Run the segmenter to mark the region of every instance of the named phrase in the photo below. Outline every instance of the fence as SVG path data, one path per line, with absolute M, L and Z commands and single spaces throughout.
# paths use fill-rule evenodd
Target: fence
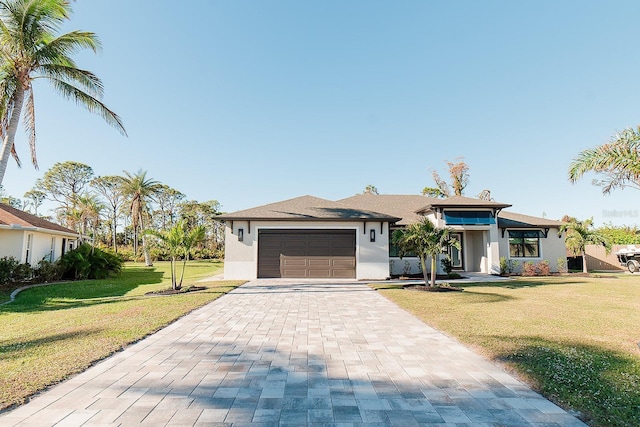
M 613 245 L 611 252 L 607 254 L 605 247 L 598 245 L 586 245 L 586 256 L 587 268 L 589 271 L 596 270 L 623 270 L 626 268 L 620 264 L 615 254 L 616 251 L 622 248 L 626 248 L 628 245 Z M 576 257 L 576 268 L 582 268 L 582 260 L 580 255 L 575 255 L 569 252 L 567 254 L 568 258 Z

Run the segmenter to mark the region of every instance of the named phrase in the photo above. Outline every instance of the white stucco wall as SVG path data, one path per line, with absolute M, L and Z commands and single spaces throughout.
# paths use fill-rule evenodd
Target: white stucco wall
M 76 239 L 76 237 L 33 230 L 0 229 L 0 257 L 11 256 L 15 258 L 22 263 L 29 261 L 32 266 L 34 266 L 45 257 L 48 261 L 51 253 L 51 239 L 55 237 L 55 244 L 53 261 L 59 259 L 62 254 L 62 243 L 64 238 L 68 242 Z M 27 240 L 29 234 L 33 235 L 32 239 L 30 260 L 27 260 Z
M 20 230 L 6 230 L 0 229 L 0 257 L 13 257 L 23 263 L 25 255 L 23 249 L 24 235 L 24 231 Z
M 519 261 L 519 265 L 514 270 L 515 273 L 521 273 L 523 262 L 533 262 L 534 264 L 544 260 L 549 261 L 551 272 L 558 272 L 558 259 L 561 258 L 565 260 L 565 268 L 566 266 L 566 249 L 564 236 L 559 236 L 558 229 L 552 228 L 549 230 L 547 238 L 540 238 L 540 257 L 530 258 L 518 257 L 510 258 L 509 253 L 509 245 L 508 230 L 505 231 L 504 237 L 500 237 L 500 255 L 510 259 Z
M 258 231 L 262 229 L 339 229 L 356 230 L 356 280 L 383 280 L 389 276 L 388 248 L 389 240 L 389 234 L 388 223 L 383 223 L 382 232 L 380 221 L 369 221 L 365 223 L 361 221 L 251 221 L 250 226 L 248 221 L 233 220 L 233 230 L 231 230 L 231 221 L 227 221 L 225 228 L 225 256 L 224 277 L 228 280 L 251 280 L 257 278 Z M 375 229 L 376 237 L 375 242 L 370 242 L 370 229 Z M 238 241 L 238 229 L 243 229 L 243 242 Z

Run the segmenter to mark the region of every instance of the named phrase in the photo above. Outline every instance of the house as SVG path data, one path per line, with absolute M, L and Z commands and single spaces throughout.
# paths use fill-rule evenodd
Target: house
M 525 261 L 538 262 L 548 259 L 552 271 L 557 271 L 559 258 L 565 258 L 564 238 L 559 231 L 561 222 L 504 211 L 512 205 L 497 202 L 459 196 L 438 199 L 417 195 L 387 195 L 361 194 L 335 201 L 310 196 L 304 196 L 219 216 L 225 223 L 225 279 L 282 278 L 323 278 L 384 279 L 397 274 L 418 273 L 420 268 L 417 257 L 399 257 L 397 248 L 390 237 L 395 230 L 424 217 L 428 218 L 440 227 L 451 227 L 461 244 L 461 249 L 451 248 L 449 254 L 454 270 L 499 274 L 501 257 L 519 261 L 520 268 Z
M 55 261 L 67 251 L 75 248 L 78 241 L 78 234 L 74 231 L 15 208 L 6 204 L 0 203 L 0 257 L 13 257 L 20 262 L 35 265 L 41 260 Z

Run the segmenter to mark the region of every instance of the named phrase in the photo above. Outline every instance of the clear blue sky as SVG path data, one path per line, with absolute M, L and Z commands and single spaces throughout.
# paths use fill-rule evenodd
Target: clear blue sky
M 77 63 L 101 76 L 106 86 L 105 102 L 122 117 L 130 136 L 126 139 L 95 116 L 59 97 L 42 82 L 35 85 L 40 172 L 30 166 L 25 134 L 20 132 L 17 147 L 25 164 L 20 170 L 11 161 L 4 183 L 6 192 L 20 198 L 52 164 L 70 159 L 91 165 L 99 176 L 143 169 L 152 177 L 185 193 L 190 200 L 218 200 L 228 212 L 307 194 L 335 200 L 360 192 L 370 183 L 386 194 L 417 194 L 431 182 L 431 169 L 446 175 L 445 161 L 463 157 L 470 166 L 471 181 L 465 195 L 474 196 L 488 188 L 497 201 L 513 204 L 512 211 L 558 219 L 565 214 L 617 224 L 640 223 L 638 190 L 627 189 L 604 197 L 588 176 L 573 186 L 567 179 L 568 164 L 581 150 L 603 144 L 619 130 L 640 124 L 640 34 L 638 1 L 533 1 L 259 1 L 77 0 L 72 20 L 64 30 L 79 29 L 95 31 L 104 43 L 100 55 L 80 54 Z

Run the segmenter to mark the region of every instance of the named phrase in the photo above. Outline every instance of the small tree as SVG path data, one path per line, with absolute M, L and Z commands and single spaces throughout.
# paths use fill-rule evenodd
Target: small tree
M 435 286 L 436 274 L 436 260 L 439 254 L 446 252 L 450 246 L 460 249 L 460 244 L 458 240 L 453 237 L 453 231 L 449 228 L 438 228 L 427 218 L 423 218 L 418 222 L 410 224 L 406 228 L 394 231 L 393 238 L 394 243 L 398 245 L 400 252 L 400 256 L 409 253 L 414 253 L 419 257 L 424 277 L 425 285 Z M 431 278 L 429 282 L 427 274 L 426 263 L 427 257 L 431 257 Z
M 187 261 L 190 255 L 191 250 L 196 244 L 204 239 L 205 235 L 205 230 L 203 226 L 197 226 L 188 231 L 185 220 L 180 220 L 173 226 L 167 230 L 160 231 L 150 230 L 146 232 L 159 240 L 164 247 L 169 253 L 171 265 L 170 268 L 172 289 L 177 290 L 181 289 Z M 183 261 L 182 268 L 178 281 L 177 265 L 181 257 Z
M 608 238 L 603 235 L 597 230 L 593 229 L 593 221 L 591 218 L 583 221 L 579 221 L 575 218 L 566 216 L 563 219 L 564 224 L 560 228 L 560 233 L 566 233 L 565 241 L 568 249 L 575 255 L 581 254 L 583 262 L 583 272 L 588 273 L 586 258 L 586 245 L 590 244 L 601 245 L 605 247 L 607 253 L 611 252 L 611 244 Z

